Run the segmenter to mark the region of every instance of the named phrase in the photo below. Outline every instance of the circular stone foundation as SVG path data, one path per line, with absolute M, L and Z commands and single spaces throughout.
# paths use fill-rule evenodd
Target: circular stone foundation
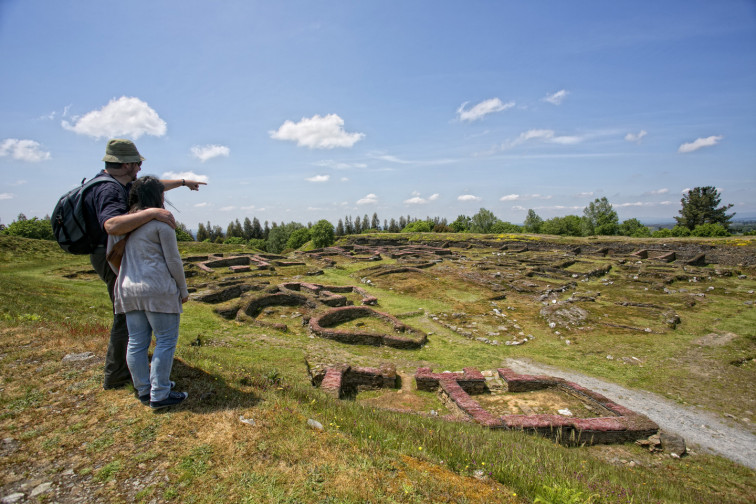
M 420 348 L 427 342 L 427 335 L 421 331 L 411 328 L 392 316 L 375 310 L 366 306 L 346 306 L 332 309 L 319 317 L 310 318 L 309 324 L 310 330 L 315 334 L 321 337 L 349 344 L 357 344 L 378 346 L 382 345 L 402 349 L 415 349 Z M 395 333 L 403 334 L 404 336 L 363 331 L 351 331 L 335 329 L 336 326 L 353 320 L 368 317 L 377 318 L 391 325 Z

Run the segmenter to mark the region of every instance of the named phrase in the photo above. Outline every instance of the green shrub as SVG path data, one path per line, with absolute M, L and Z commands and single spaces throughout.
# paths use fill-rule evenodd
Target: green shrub
M 619 234 L 624 236 L 641 237 L 650 237 L 651 233 L 649 229 L 645 226 L 636 218 L 632 218 L 622 222 L 619 226 Z
M 263 251 L 266 251 L 266 241 L 263 239 L 258 239 L 252 238 L 254 239 L 251 239 L 247 242 L 250 247 Z
M 233 236 L 235 237 L 230 237 L 225 239 L 224 243 L 227 244 L 233 244 L 237 245 L 241 244 L 245 244 L 248 242 L 241 237 Z
M 185 230 L 179 227 L 176 227 L 175 230 L 177 241 L 183 242 L 194 241 L 194 238 Z
M 432 225 L 428 221 L 418 220 L 409 224 L 403 229 L 401 231 L 402 233 L 417 232 L 430 232 L 432 229 Z
M 313 242 L 313 246 L 316 248 L 320 248 L 327 247 L 333 244 L 335 240 L 335 233 L 333 225 L 328 220 L 322 219 L 317 222 L 310 230 L 310 235 Z
M 506 233 L 522 233 L 522 227 L 508 222 L 499 220 L 492 225 L 490 229 L 491 233 L 499 234 Z
M 563 217 L 555 217 L 544 221 L 541 227 L 541 233 L 555 235 L 582 236 L 582 219 L 575 215 L 568 215 Z
M 665 238 L 672 237 L 673 235 L 671 230 L 667 228 L 661 228 L 657 230 L 656 230 L 651 233 L 652 238 Z
M 306 243 L 311 239 L 310 235 L 310 231 L 306 228 L 300 228 L 292 232 L 287 241 L 286 247 L 290 249 L 297 249 Z
M 691 232 L 687 227 L 679 225 L 675 225 L 671 230 L 672 236 L 677 237 L 685 237 L 690 236 Z
M 722 224 L 716 223 L 706 223 L 698 225 L 694 228 L 692 232 L 692 236 L 701 237 L 717 237 L 730 236 L 730 234 L 727 230 Z
M 3 234 L 28 238 L 36 239 L 51 240 L 55 240 L 53 233 L 51 224 L 48 219 L 41 219 L 34 218 L 22 220 L 18 220 L 10 224 L 3 232 Z

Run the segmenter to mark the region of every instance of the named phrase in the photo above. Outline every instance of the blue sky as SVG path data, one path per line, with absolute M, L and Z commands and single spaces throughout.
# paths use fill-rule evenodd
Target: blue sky
M 101 169 L 105 145 L 110 137 L 132 138 L 146 159 L 141 174 L 207 180 L 199 193 L 177 188 L 168 194 L 178 219 L 194 230 L 200 221 L 224 227 L 235 218 L 304 223 L 377 213 L 381 221 L 406 215 L 454 218 L 487 208 L 503 220 L 520 224 L 531 207 L 543 218 L 581 213 L 589 201 L 606 196 L 623 219 L 671 220 L 678 212 L 683 191 L 696 186 L 715 185 L 739 217 L 756 216 L 756 2 L 751 0 L 697 1 L 393 1 L 104 1 L 0 0 L 0 222 L 10 224 L 21 211 L 29 217 L 49 214 L 60 194 Z

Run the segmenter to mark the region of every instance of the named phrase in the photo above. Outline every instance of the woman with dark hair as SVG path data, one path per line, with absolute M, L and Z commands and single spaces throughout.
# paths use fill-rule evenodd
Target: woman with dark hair
M 115 287 L 114 304 L 116 313 L 125 313 L 129 336 L 126 359 L 139 400 L 155 410 L 179 404 L 189 395 L 185 392 L 173 392 L 170 376 L 178 335 L 182 304 L 188 300 L 188 292 L 174 229 L 164 222 L 152 220 L 131 232 L 128 236 Z M 138 179 L 132 184 L 129 196 L 129 212 L 135 212 L 149 208 L 164 208 L 164 185 L 156 177 L 146 176 Z M 151 366 L 148 357 L 148 349 L 154 332 L 155 344 Z M 109 250 L 121 237 L 111 237 L 109 239 Z

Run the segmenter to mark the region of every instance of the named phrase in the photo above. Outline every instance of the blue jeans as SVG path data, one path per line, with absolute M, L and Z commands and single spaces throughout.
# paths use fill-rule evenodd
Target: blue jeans
M 132 311 L 125 314 L 129 335 L 126 359 L 132 378 L 133 384 L 139 397 L 149 394 L 151 402 L 165 400 L 170 392 L 170 375 L 178 337 L 180 314 L 176 313 L 164 313 L 144 311 Z M 148 358 L 148 349 L 154 332 L 156 342 L 151 367 Z

